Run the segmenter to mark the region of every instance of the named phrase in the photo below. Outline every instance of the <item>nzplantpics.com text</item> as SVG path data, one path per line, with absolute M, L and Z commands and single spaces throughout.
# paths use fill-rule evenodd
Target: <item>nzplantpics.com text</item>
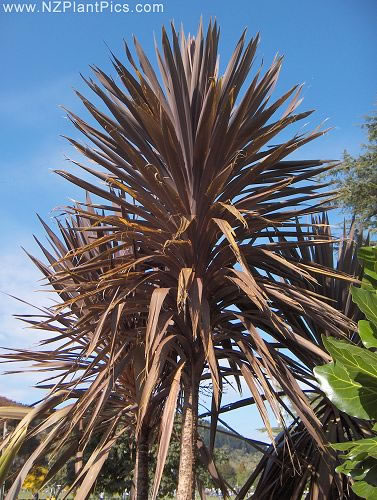
M 44 13 L 48 14 L 53 13 L 59 14 L 60 13 L 110 13 L 121 14 L 134 13 L 139 14 L 160 13 L 164 12 L 164 3 L 136 3 L 134 4 L 117 2 L 113 0 L 102 0 L 83 2 L 72 0 L 44 0 L 39 3 L 1 2 L 0 12 L 7 13 L 31 14 Z

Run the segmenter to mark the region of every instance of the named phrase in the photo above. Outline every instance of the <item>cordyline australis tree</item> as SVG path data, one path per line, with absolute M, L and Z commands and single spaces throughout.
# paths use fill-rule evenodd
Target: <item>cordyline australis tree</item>
M 224 380 L 234 377 L 239 389 L 241 376 L 245 379 L 266 426 L 271 431 L 265 400 L 280 420 L 281 395 L 285 393 L 321 455 L 330 471 L 334 460 L 320 423 L 298 382 L 303 378 L 297 360 L 315 358 L 316 365 L 330 358 L 309 331 L 291 320 L 293 316 L 327 334 L 338 336 L 354 329 L 354 323 L 322 300 L 321 295 L 314 292 L 318 276 L 350 277 L 314 263 L 304 255 L 297 260 L 285 250 L 313 245 L 329 245 L 329 238 L 310 240 L 300 238 L 294 218 L 321 211 L 334 195 L 312 179 L 333 164 L 316 160 L 293 161 L 285 158 L 298 148 L 324 133 L 318 130 L 280 143 L 274 137 L 289 125 L 308 116 L 310 112 L 295 114 L 301 88 L 295 87 L 271 104 L 271 96 L 283 59 L 277 58 L 263 76 L 260 71 L 246 84 L 258 43 L 258 36 L 247 44 L 243 33 L 223 75 L 219 75 L 218 49 L 219 33 L 217 23 L 210 23 L 204 38 L 201 24 L 196 38 L 172 31 L 171 39 L 162 31 L 162 51 L 156 47 L 160 78 L 135 39 L 138 66 L 126 44 L 125 50 L 134 75 L 113 55 L 113 65 L 121 81 L 117 83 L 96 67 L 91 68 L 101 85 L 92 80 L 84 80 L 107 107 L 106 113 L 78 94 L 99 128 L 68 112 L 73 124 L 94 144 L 88 147 L 70 138 L 70 142 L 99 169 L 75 163 L 108 185 L 107 189 L 62 170 L 57 173 L 99 199 L 66 209 L 79 223 L 66 229 L 68 254 L 52 236 L 59 258 L 50 268 L 49 280 L 63 301 L 35 326 L 56 331 L 62 346 L 37 353 L 15 352 L 7 355 L 7 359 L 38 359 L 37 369 L 59 369 L 63 372 L 42 404 L 49 408 L 66 398 L 74 402 L 47 417 L 51 431 L 32 460 L 37 459 L 44 446 L 53 445 L 58 461 L 68 434 L 79 433 L 79 422 L 85 420 L 79 446 L 85 448 L 92 432 L 108 423 L 96 456 L 82 472 L 79 498 L 85 498 L 106 455 L 121 432 L 131 432 L 139 446 L 139 465 L 150 438 L 143 438 L 143 431 L 151 426 L 160 439 L 159 458 L 152 497 L 156 498 L 178 400 L 182 418 L 181 453 L 177 499 L 188 500 L 194 497 L 198 393 L 201 380 L 210 376 L 213 387 L 210 454 L 212 454 Z M 128 369 L 137 385 L 136 396 L 131 402 L 122 390 L 121 378 Z M 147 486 L 136 484 L 136 496 L 144 499 Z M 159 429 L 151 417 L 157 408 L 162 421 Z M 287 106 L 279 118 L 275 116 L 285 102 Z M 19 486 L 16 480 L 8 500 Z

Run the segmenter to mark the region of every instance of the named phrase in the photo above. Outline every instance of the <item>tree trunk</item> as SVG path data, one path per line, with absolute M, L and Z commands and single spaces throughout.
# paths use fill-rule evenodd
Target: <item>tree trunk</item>
M 193 382 L 185 386 L 181 438 L 180 462 L 179 469 L 179 473 L 177 495 L 177 500 L 194 500 L 195 496 L 195 486 L 196 466 L 195 462 L 196 454 L 197 423 L 198 409 L 198 384 Z
M 80 473 L 82 469 L 83 465 L 83 452 L 82 448 L 79 448 L 76 453 L 75 462 L 75 477 L 77 477 Z M 79 423 L 80 438 L 83 430 L 83 420 L 81 419 Z
M 134 478 L 134 488 L 135 486 L 134 494 L 131 496 L 136 500 L 148 500 L 149 487 L 148 464 L 149 459 L 148 454 L 149 449 L 148 442 L 148 430 L 142 426 L 137 444 L 136 455 L 136 460 Z

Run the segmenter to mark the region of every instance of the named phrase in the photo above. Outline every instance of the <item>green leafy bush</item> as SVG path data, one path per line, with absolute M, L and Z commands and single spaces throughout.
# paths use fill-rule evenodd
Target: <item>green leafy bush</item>
M 377 268 L 377 247 L 365 247 L 360 250 L 359 259 L 364 263 L 364 276 L 361 288 L 353 286 L 351 290 L 353 300 L 364 314 L 366 318 L 358 322 L 358 331 L 360 339 L 364 347 L 348 342 L 330 337 L 324 339 L 324 344 L 333 359 L 332 363 L 322 366 L 316 367 L 314 371 L 322 389 L 330 400 L 342 411 L 354 417 L 369 420 L 377 420 Z M 377 499 L 377 438 L 372 432 L 370 438 L 341 443 L 333 444 L 333 448 L 344 453 L 343 457 L 344 461 L 336 470 L 350 476 L 354 481 L 353 490 L 358 496 L 370 500 Z M 377 423 L 372 429 L 377 432 Z

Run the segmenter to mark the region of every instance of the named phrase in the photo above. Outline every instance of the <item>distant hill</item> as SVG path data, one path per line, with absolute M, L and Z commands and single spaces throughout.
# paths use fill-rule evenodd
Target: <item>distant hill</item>
M 0 406 L 19 406 L 21 407 L 28 406 L 14 401 L 10 399 L 0 395 Z
M 228 429 L 221 425 L 218 425 L 217 428 L 218 431 L 216 436 L 215 445 L 216 448 L 222 448 L 224 447 L 230 450 L 241 450 L 248 453 L 253 453 L 257 451 L 255 447 L 251 444 L 241 439 L 235 434 L 231 433 Z M 198 431 L 204 442 L 208 447 L 210 439 L 210 425 L 209 421 L 203 420 L 200 423 L 200 424 L 209 428 L 199 427 Z

